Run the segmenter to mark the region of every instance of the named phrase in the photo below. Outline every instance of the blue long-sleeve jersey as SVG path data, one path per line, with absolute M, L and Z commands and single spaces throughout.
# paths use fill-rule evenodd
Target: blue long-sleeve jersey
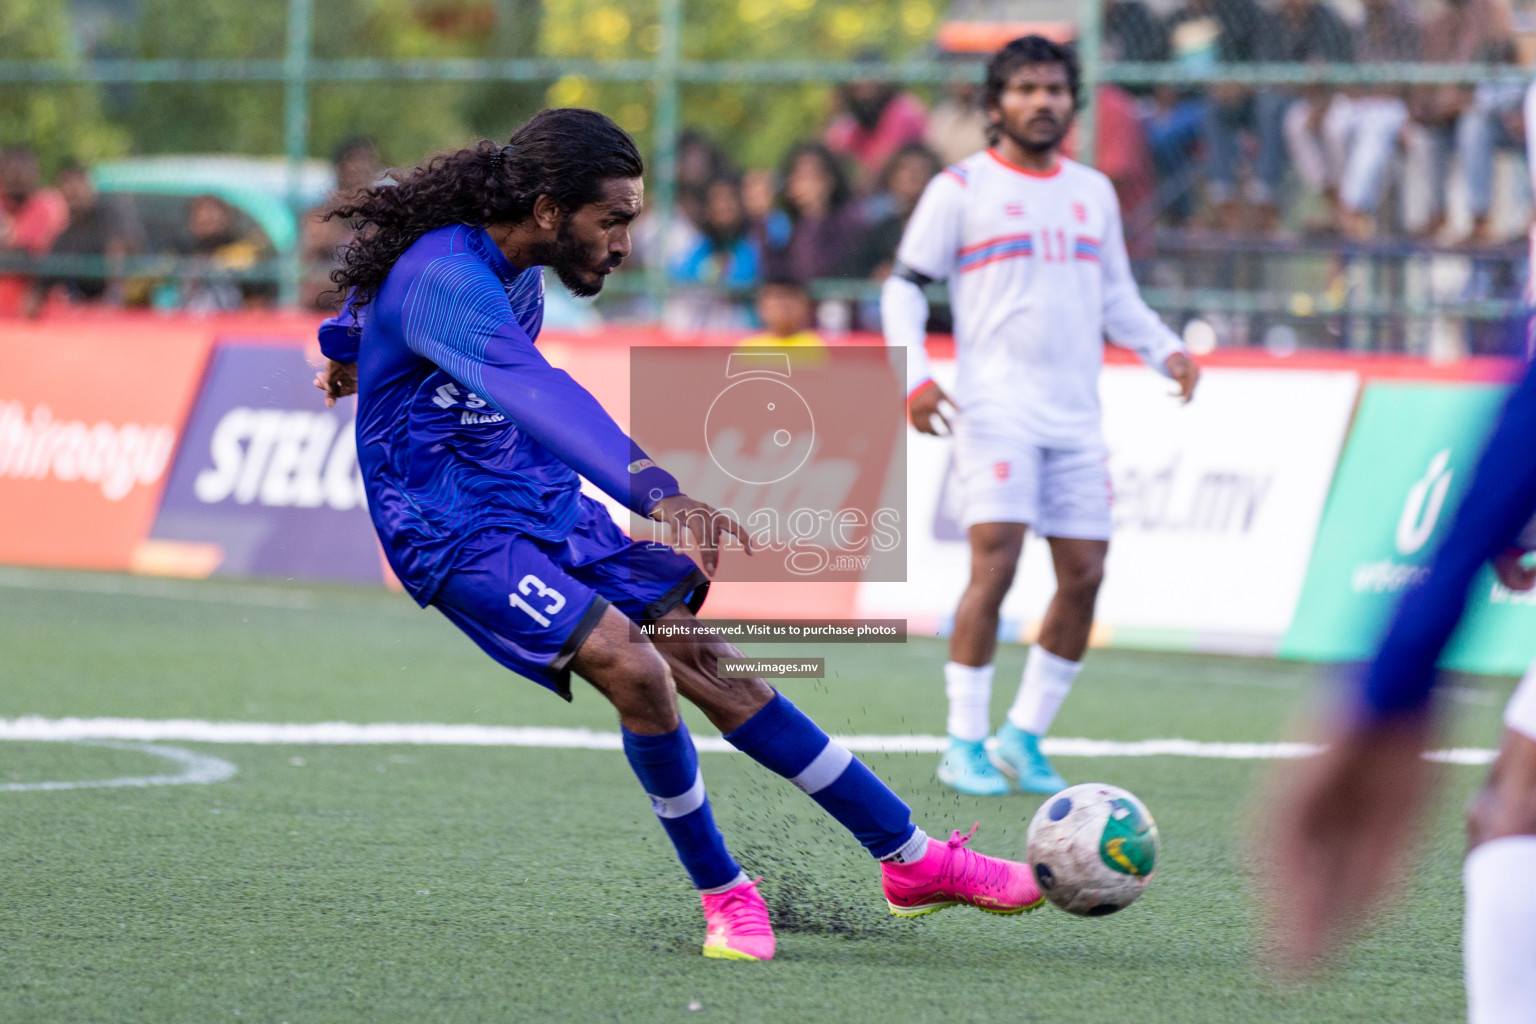
M 647 514 L 661 498 L 679 493 L 675 479 L 652 463 L 584 387 L 546 361 L 534 344 L 542 325 L 544 293 L 541 268 L 515 269 L 482 228 L 456 224 L 426 232 L 398 259 L 373 301 L 355 318 L 350 307 L 320 327 L 321 349 L 329 359 L 358 363 L 357 449 L 372 518 L 392 568 L 416 601 L 427 605 L 455 563 L 456 553 L 477 533 L 502 528 L 552 542 L 567 537 L 579 513 L 580 474 L 639 514 Z
M 1423 582 L 1406 595 L 1375 659 L 1363 677 L 1362 698 L 1367 715 L 1385 717 L 1423 707 L 1429 701 L 1436 678 L 1435 665 L 1463 613 L 1473 579 L 1479 568 L 1511 543 L 1536 511 L 1536 371 L 1534 367 L 1508 400 L 1475 471 L 1468 490 Z

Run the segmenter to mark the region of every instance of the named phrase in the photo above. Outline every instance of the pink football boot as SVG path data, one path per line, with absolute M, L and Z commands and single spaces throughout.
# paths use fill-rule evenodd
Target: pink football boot
M 990 913 L 1010 915 L 1032 910 L 1043 904 L 1044 898 L 1028 865 L 983 855 L 969 849 L 965 846 L 979 827 L 978 822 L 967 835 L 955 830 L 946 843 L 930 837 L 926 854 L 918 862 L 906 863 L 882 862 L 883 888 L 892 914 L 901 917 L 915 917 L 959 905 L 969 905 Z
M 770 924 L 766 904 L 755 888 L 762 879 L 745 882 L 723 893 L 701 895 L 708 930 L 702 952 L 705 957 L 755 961 L 772 959 L 775 951 L 775 937 Z

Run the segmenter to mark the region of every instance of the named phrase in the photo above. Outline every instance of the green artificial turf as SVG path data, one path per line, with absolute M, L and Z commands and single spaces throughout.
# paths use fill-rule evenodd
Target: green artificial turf
M 798 791 L 736 754 L 701 757 L 721 827 L 748 870 L 759 874 L 779 932 L 779 959 L 764 965 L 702 959 L 702 915 L 647 804 L 618 752 L 484 747 L 172 745 L 232 762 L 239 773 L 216 785 L 0 793 L 0 1022 L 140 1022 L 803 1021 L 1451 1021 L 1462 1015 L 1458 809 L 1485 770 L 1447 767 L 1432 830 L 1405 895 L 1335 971 L 1301 989 L 1274 980 L 1256 955 L 1254 849 L 1262 762 L 1167 757 L 1058 759 L 1069 781 L 1107 781 L 1135 790 L 1157 817 L 1165 843 L 1157 877 L 1142 901 L 1114 918 L 1084 920 L 1048 908 L 1016 919 L 956 910 L 911 922 L 888 917 L 869 858 Z M 580 683 L 573 706 L 500 669 L 438 616 L 397 595 L 339 589 L 180 583 L 0 570 L 0 718 L 27 714 L 298 722 L 435 722 L 615 728 L 611 711 Z M 1275 740 L 1329 676 L 1316 668 L 1259 660 L 1098 650 L 1056 724 L 1055 735 L 1111 739 Z M 905 645 L 760 647 L 755 654 L 826 656 L 828 678 L 786 682 L 782 688 L 833 732 L 941 733 L 943 644 L 916 639 Z M 963 798 L 938 786 L 929 753 L 868 757 L 933 834 L 981 821 L 976 847 L 1017 857 L 1038 797 Z M 0 742 L 0 785 L 171 773 L 177 768 L 144 751 L 64 743 Z M 1457 688 L 1454 744 L 1491 747 L 1510 680 L 1465 679 Z M 1010 699 L 1024 650 L 1000 650 L 995 717 Z

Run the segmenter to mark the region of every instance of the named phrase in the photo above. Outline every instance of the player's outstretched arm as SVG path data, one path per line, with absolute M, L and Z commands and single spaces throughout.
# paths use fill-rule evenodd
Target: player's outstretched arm
M 678 542 L 683 543 L 691 533 L 698 547 L 703 570 L 707 576 L 713 577 L 718 566 L 720 544 L 727 535 L 737 537 L 746 553 L 751 556 L 752 550 L 748 536 L 733 516 L 680 493 L 663 499 L 651 510 L 650 517 L 670 526 Z
M 439 258 L 412 285 L 401 315 L 405 341 L 412 351 L 429 360 L 485 400 L 556 457 L 625 506 L 642 515 L 649 515 L 659 501 L 680 492 L 675 478 L 655 464 L 618 425 L 595 398 L 564 371 L 551 366 L 515 319 L 498 278 L 474 257 Z
M 478 384 L 466 381 L 535 440 L 609 495 L 641 515 L 649 515 L 660 500 L 680 493 L 676 480 L 654 462 L 619 426 L 591 394 L 564 371 L 551 366 L 513 323 L 499 346 L 494 340 L 478 370 Z

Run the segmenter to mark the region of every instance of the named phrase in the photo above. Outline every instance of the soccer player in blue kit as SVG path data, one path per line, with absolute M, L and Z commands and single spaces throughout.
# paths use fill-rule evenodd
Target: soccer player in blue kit
M 1435 734 L 1436 663 L 1462 616 L 1476 572 L 1490 561 L 1500 581 L 1513 590 L 1531 591 L 1536 575 L 1528 564 L 1536 537 L 1536 375 L 1534 368 L 1510 397 L 1425 579 L 1405 597 L 1377 654 L 1332 732 L 1327 749 L 1301 770 L 1285 795 L 1271 861 L 1277 896 L 1277 945 L 1296 967 L 1304 967 L 1359 921 L 1403 862 L 1428 788 L 1428 770 L 1422 756 Z M 1536 1019 L 1536 668 L 1533 664 L 1507 704 L 1499 751 L 1486 785 L 1467 809 L 1469 851 L 1464 866 L 1466 901 L 1463 950 L 1470 1024 L 1528 1024 Z
M 330 401 L 357 392 L 357 447 L 372 518 L 391 567 L 418 604 L 435 606 L 498 662 L 570 699 L 573 673 L 589 681 L 618 711 L 626 756 L 701 898 L 706 920 L 706 957 L 770 960 L 776 946 L 764 900 L 729 852 L 714 820 L 691 738 L 676 709 L 678 692 L 698 706 L 732 745 L 802 789 L 855 836 L 881 864 L 883 891 L 893 915 L 915 916 L 962 904 L 1005 915 L 1034 908 L 1044 901 L 1027 865 L 975 853 L 957 829 L 947 842 L 931 839 L 911 822 L 909 808 L 856 758 L 762 679 L 720 679 L 716 661 L 740 654 L 718 637 L 652 643 L 639 629 L 643 622 L 695 622 L 727 535 L 746 541 L 733 519 L 679 492 L 677 481 L 628 438 L 592 396 L 538 352 L 545 265 L 577 296 L 593 296 L 630 251 L 629 227 L 642 207 L 642 161 L 631 138 L 601 113 L 563 108 L 538 113 L 504 145 L 488 141 L 443 156 L 346 200 L 331 213 L 359 225 L 332 278 L 349 298 L 344 313 L 322 325 L 319 339 L 328 364 L 315 381 Z M 667 523 L 679 538 L 693 533 L 704 568 L 667 546 L 631 542 L 601 504 L 581 494 L 578 473 L 637 513 Z

